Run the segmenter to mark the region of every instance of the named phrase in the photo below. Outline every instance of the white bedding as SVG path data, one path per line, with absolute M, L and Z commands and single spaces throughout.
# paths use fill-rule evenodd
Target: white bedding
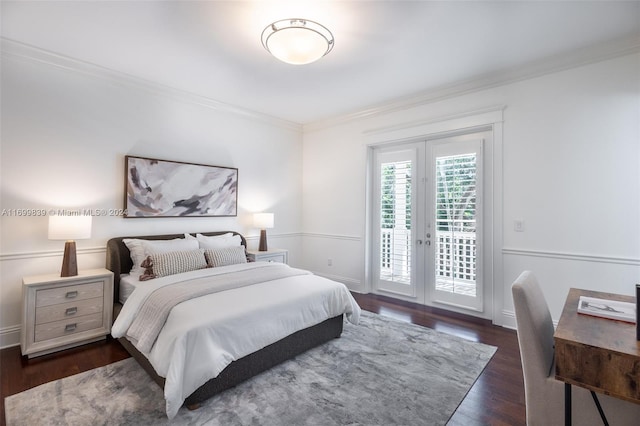
M 124 304 L 128 298 L 132 293 L 140 282 L 138 278 L 132 275 L 128 274 L 121 274 L 120 278 L 119 291 L 119 303 Z
M 174 307 L 150 352 L 145 354 L 158 374 L 166 379 L 164 390 L 167 416 L 173 419 L 186 397 L 211 378 L 215 377 L 230 363 L 281 339 L 297 331 L 317 324 L 329 318 L 345 313 L 350 322 L 357 324 L 361 310 L 344 284 L 313 275 L 302 275 L 275 280 L 207 295 L 184 302 Z M 128 299 L 113 326 L 111 334 L 115 337 L 126 336 L 127 330 L 133 320 L 140 305 L 155 288 L 181 280 L 251 268 L 264 267 L 264 261 L 199 270 L 139 283 Z

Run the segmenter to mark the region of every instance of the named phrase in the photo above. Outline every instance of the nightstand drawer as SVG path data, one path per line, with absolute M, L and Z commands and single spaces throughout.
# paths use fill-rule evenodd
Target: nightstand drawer
M 55 338 L 69 335 L 102 327 L 103 323 L 103 317 L 102 313 L 79 317 L 63 321 L 59 321 L 38 325 L 35 328 L 35 342 L 38 342 Z
M 36 308 L 64 303 L 72 301 L 101 297 L 103 296 L 103 281 L 96 281 L 84 284 L 60 287 L 49 289 L 37 290 L 36 295 Z
M 277 254 L 260 256 L 258 259 L 260 260 L 258 261 L 271 262 L 286 263 L 284 253 L 279 253 Z
M 103 309 L 104 302 L 102 297 L 99 297 L 90 299 L 81 300 L 36 308 L 35 322 L 37 325 L 61 320 L 65 320 L 92 314 L 101 313 Z
M 247 255 L 249 260 L 255 262 L 275 262 L 288 264 L 288 251 L 284 249 L 270 249 L 272 250 L 263 251 L 247 250 Z

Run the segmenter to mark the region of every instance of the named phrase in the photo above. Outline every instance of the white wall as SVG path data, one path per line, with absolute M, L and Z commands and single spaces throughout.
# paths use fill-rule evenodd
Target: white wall
M 105 242 L 112 236 L 205 231 L 230 229 L 239 231 L 249 237 L 250 246 L 257 247 L 257 230 L 252 227 L 251 213 L 257 211 L 275 212 L 275 228 L 269 231 L 270 246 L 290 249 L 289 261 L 294 265 L 300 262 L 302 129 L 298 125 L 242 111 L 228 110 L 214 102 L 135 81 L 124 76 L 54 57 L 38 51 L 31 51 L 3 42 L 1 97 L 2 104 L 1 181 L 0 208 L 6 211 L 0 219 L 0 346 L 15 344 L 19 339 L 22 276 L 58 272 L 62 258 L 63 242 L 47 240 L 47 217 L 10 217 L 10 209 L 86 208 L 121 209 L 124 196 L 124 156 L 128 154 L 156 158 L 239 168 L 239 208 L 237 218 L 198 218 L 126 219 L 119 217 L 93 217 L 92 239 L 77 241 L 79 268 L 102 267 L 105 263 Z
M 514 325 L 510 284 L 523 269 L 531 269 L 538 275 L 554 319 L 558 319 L 569 287 L 579 287 L 633 295 L 634 284 L 640 281 L 640 55 L 633 54 L 400 110 L 379 113 L 370 117 L 305 127 L 303 159 L 304 192 L 303 213 L 305 266 L 320 273 L 335 277 L 359 291 L 368 290 L 364 267 L 366 134 L 374 129 L 410 127 L 428 121 L 504 104 L 502 181 L 498 187 L 503 196 L 503 242 L 497 242 L 503 256 L 503 269 L 496 275 L 503 278 L 494 283 L 495 301 L 502 306 L 494 320 L 497 324 Z M 514 219 L 524 219 L 525 232 L 513 232 Z M 327 266 L 327 258 L 333 258 L 333 266 Z
M 120 208 L 123 202 L 124 154 L 239 167 L 239 214 L 237 218 L 151 219 L 94 218 L 92 239 L 78 242 L 80 268 L 98 267 L 104 265 L 104 244 L 110 236 L 226 229 L 242 231 L 255 246 L 257 231 L 251 228 L 250 213 L 262 209 L 276 212 L 276 228 L 270 231 L 270 246 L 290 248 L 290 263 L 342 281 L 357 291 L 368 291 L 365 270 L 366 133 L 374 129 L 400 128 L 504 104 L 503 158 L 503 241 L 498 242 L 504 261 L 494 288 L 502 309 L 495 322 L 514 325 L 509 285 L 522 269 L 531 269 L 539 276 L 555 320 L 570 286 L 630 294 L 640 275 L 640 54 L 625 56 L 506 85 L 336 124 L 308 126 L 303 134 L 299 126 L 246 112 L 223 108 L 215 102 L 143 84 L 138 81 L 33 52 L 13 54 L 3 46 L 1 94 L 2 108 L 1 180 L 0 209 L 65 207 Z M 21 277 L 57 271 L 61 262 L 61 242 L 46 240 L 47 219 L 4 216 L 0 217 L 0 347 L 19 342 Z M 513 232 L 513 219 L 524 219 L 524 233 Z

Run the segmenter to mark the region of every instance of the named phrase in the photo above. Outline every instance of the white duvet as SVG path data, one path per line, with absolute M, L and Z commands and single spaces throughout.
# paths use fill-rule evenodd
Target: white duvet
M 174 307 L 150 352 L 145 354 L 158 374 L 166 379 L 164 391 L 167 416 L 171 419 L 176 415 L 186 397 L 210 379 L 215 377 L 230 363 L 281 339 L 297 331 L 317 324 L 327 319 L 345 313 L 350 322 L 358 324 L 360 309 L 344 284 L 313 275 L 299 275 L 275 280 L 207 295 L 184 302 Z M 112 328 L 112 336 L 124 337 L 141 304 L 156 289 L 182 280 L 266 266 L 263 261 L 194 271 L 147 281 L 139 284 L 124 305 Z

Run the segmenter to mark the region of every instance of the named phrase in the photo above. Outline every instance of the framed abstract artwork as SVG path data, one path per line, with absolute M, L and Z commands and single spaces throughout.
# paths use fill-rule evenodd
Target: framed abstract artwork
M 202 217 L 237 216 L 238 169 L 235 168 L 171 161 L 133 156 L 125 156 L 125 186 L 124 217 L 131 218 L 166 217 Z

